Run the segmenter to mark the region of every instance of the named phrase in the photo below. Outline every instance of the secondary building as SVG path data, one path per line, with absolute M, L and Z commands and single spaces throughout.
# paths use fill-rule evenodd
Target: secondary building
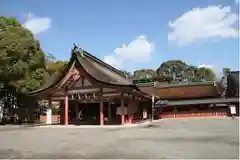
M 157 100 L 154 107 L 154 113 L 156 119 L 161 118 L 169 118 L 192 117 L 220 116 L 229 116 L 229 111 L 230 111 L 229 107 L 234 105 L 237 111 L 236 112 L 238 116 L 239 108 L 239 97 L 235 94 L 235 96 L 227 96 L 231 94 L 229 93 L 237 93 L 236 89 L 237 87 L 232 85 L 238 82 L 233 83 L 231 80 L 233 76 L 228 76 L 228 83 L 227 88 L 223 90 L 214 82 L 202 82 L 187 84 L 170 84 L 166 81 L 167 82 L 155 82 L 144 84 L 138 84 L 139 88 L 144 92 L 150 95 L 154 95 Z M 228 93 L 224 96 L 222 95 L 224 91 Z

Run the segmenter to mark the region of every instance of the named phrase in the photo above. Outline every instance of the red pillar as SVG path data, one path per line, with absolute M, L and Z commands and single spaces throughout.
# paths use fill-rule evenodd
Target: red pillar
M 111 116 L 111 102 L 109 100 L 108 105 L 108 122 L 111 122 L 112 117 Z
M 176 113 L 177 115 L 176 110 L 176 106 L 174 106 L 174 114 L 173 118 L 176 118 Z
M 129 117 L 129 124 L 132 124 L 133 116 L 131 114 Z
M 123 125 L 125 122 L 125 117 L 124 110 L 125 112 L 124 107 L 124 100 L 122 96 L 121 99 L 121 108 L 122 112 L 121 119 L 121 124 Z
M 104 125 L 104 114 L 103 105 L 103 101 L 101 99 L 100 104 L 100 125 Z
M 63 115 L 65 115 L 64 124 L 67 125 L 68 125 L 68 110 L 69 106 L 68 99 L 68 92 L 66 88 L 64 100 L 65 101 L 64 110 L 65 114 Z

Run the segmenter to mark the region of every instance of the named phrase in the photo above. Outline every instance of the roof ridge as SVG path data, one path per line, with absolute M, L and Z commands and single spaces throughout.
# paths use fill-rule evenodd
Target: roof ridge
M 79 54 L 79 49 L 83 51 L 81 52 L 88 57 L 99 63 L 103 65 L 111 70 L 112 70 L 117 73 L 123 77 L 127 79 L 124 73 L 123 72 L 108 64 L 95 56 L 88 52 L 82 48 L 77 47 L 74 43 L 74 48 L 72 50 L 72 54 L 74 54 L 79 55 L 80 53 Z
M 156 88 L 164 88 L 179 87 L 187 87 L 194 86 L 209 85 L 213 85 L 216 83 L 213 81 L 208 81 L 206 82 L 201 82 L 189 83 L 175 84 L 169 84 L 165 86 L 160 86 Z

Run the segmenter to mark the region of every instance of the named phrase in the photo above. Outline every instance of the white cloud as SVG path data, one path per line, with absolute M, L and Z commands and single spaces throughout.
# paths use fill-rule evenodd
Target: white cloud
M 118 59 L 114 56 L 108 55 L 110 56 L 105 56 L 104 58 L 104 62 L 106 62 L 108 64 L 117 68 L 120 68 L 122 64 L 122 61 L 120 60 L 116 60 Z
M 122 44 L 124 45 L 120 48 L 116 48 L 115 51 L 116 55 L 124 59 L 130 59 L 139 62 L 145 62 L 151 60 L 151 53 L 153 52 L 154 46 L 154 45 L 149 42 L 145 36 L 140 36 L 136 39 L 132 41 L 128 44 Z
M 47 17 L 38 17 L 31 13 L 30 13 L 26 15 L 26 19 L 27 19 L 24 24 L 23 24 L 25 28 L 29 29 L 34 34 L 38 34 L 45 31 L 51 27 L 51 19 Z
M 146 37 L 146 36 L 141 35 L 134 40 L 127 44 L 123 44 L 122 47 L 118 48 L 115 49 L 115 54 L 113 55 L 109 55 L 105 57 L 104 56 L 104 61 L 109 64 L 115 66 L 113 67 L 121 68 L 124 63 L 124 67 L 126 67 L 126 66 L 129 62 L 134 63 L 147 62 L 151 61 L 151 56 L 154 50 L 154 44 L 148 41 Z
M 237 37 L 238 35 L 238 30 L 232 25 L 236 24 L 237 20 L 237 14 L 236 14 L 232 12 L 230 7 L 228 6 L 224 7 L 220 6 L 209 6 L 205 8 L 195 8 L 185 13 L 181 16 L 175 20 L 169 22 L 169 26 L 172 30 L 168 35 L 168 40 L 171 41 L 175 41 L 180 45 L 186 45 L 194 42 L 200 40 L 211 38 L 226 38 Z
M 197 67 L 199 68 L 213 68 L 213 65 L 203 64 L 202 64 Z

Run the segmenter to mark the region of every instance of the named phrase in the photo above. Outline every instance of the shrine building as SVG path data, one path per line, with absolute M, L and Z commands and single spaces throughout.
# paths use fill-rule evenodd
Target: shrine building
M 142 84 L 137 84 L 140 89 L 147 94 L 154 95 L 157 99 L 154 108 L 155 119 L 171 118 L 204 117 L 210 117 L 208 116 L 217 117 L 230 116 L 230 107 L 233 106 L 236 108 L 236 116 L 240 115 L 239 114 L 239 101 L 238 82 L 239 72 L 231 72 L 228 76 L 227 84 L 225 91 L 221 89 L 219 85 L 214 82 L 199 82 L 187 84 L 171 84 L 167 81 L 163 82 L 154 82 Z M 232 81 L 233 73 L 236 78 Z M 223 95 L 224 91 L 227 93 Z
M 149 110 L 149 106 L 151 106 L 151 96 L 143 92 L 135 85 L 120 71 L 102 61 L 91 54 L 80 48 L 74 46 L 70 60 L 67 69 L 59 76 L 55 78 L 53 82 L 48 86 L 32 92 L 28 95 L 40 97 L 38 99 L 48 100 L 49 106 L 50 106 L 47 113 L 47 122 L 52 124 L 51 107 L 52 102 L 60 102 L 60 123 L 65 125 L 72 124 L 94 124 L 98 125 L 111 124 L 117 124 L 134 123 L 137 121 L 141 121 L 143 110 Z

